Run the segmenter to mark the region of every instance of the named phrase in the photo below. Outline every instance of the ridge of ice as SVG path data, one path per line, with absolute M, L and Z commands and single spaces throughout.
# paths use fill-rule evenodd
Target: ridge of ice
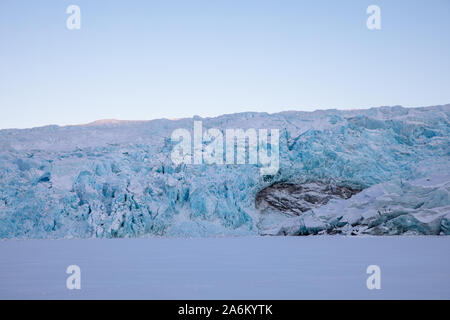
M 312 112 L 291 111 L 274 114 L 249 112 L 202 119 L 204 128 L 278 128 L 280 132 L 280 171 L 274 176 L 262 178 L 256 165 L 174 165 L 170 159 L 172 131 L 179 128 L 192 129 L 194 119 L 113 122 L 74 126 L 0 130 L 0 238 L 129 237 L 156 235 L 181 236 L 205 236 L 267 234 L 314 234 L 319 233 L 368 234 L 450 234 L 450 105 L 417 108 L 385 107 L 349 111 L 323 110 Z M 277 182 L 305 183 L 313 181 L 331 182 L 365 189 L 349 199 L 332 200 L 325 205 L 308 211 L 294 218 L 276 211 L 263 213 L 255 208 L 255 197 L 260 190 Z

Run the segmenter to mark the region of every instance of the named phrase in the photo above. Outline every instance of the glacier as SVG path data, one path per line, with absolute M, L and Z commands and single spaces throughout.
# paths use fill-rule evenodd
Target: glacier
M 50 126 L 28 129 L 0 129 L 0 238 L 125 238 L 155 236 L 184 237 L 270 235 L 450 235 L 450 104 L 440 106 L 408 108 L 399 106 L 354 110 L 320 110 L 312 112 L 288 111 L 274 114 L 250 112 L 207 118 L 195 117 L 175 120 L 163 119 L 147 121 L 102 121 L 76 126 Z M 170 156 L 175 144 L 170 138 L 173 131 L 180 128 L 192 130 L 194 121 L 201 120 L 205 128 L 218 128 L 222 131 L 232 128 L 279 129 L 280 165 L 276 175 L 261 176 L 258 164 L 228 164 L 174 165 Z M 292 186 L 283 190 L 282 200 L 277 185 Z M 277 199 L 283 201 L 283 211 L 276 205 Z M 294 189 L 297 195 L 284 194 Z M 307 185 L 309 194 L 301 195 Z M 257 201 L 258 196 L 271 197 L 267 198 Z

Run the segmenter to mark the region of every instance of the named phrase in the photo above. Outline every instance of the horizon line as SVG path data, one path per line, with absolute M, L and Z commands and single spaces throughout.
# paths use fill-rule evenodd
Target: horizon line
M 252 113 L 264 113 L 270 115 L 274 115 L 283 113 L 294 112 L 312 113 L 322 111 L 331 111 L 352 112 L 362 110 L 366 110 L 384 108 L 393 108 L 398 107 L 408 109 L 426 108 L 435 107 L 450 106 L 450 102 L 444 104 L 421 106 L 408 106 L 396 105 L 386 106 L 388 105 L 365 107 L 360 107 L 344 109 L 340 109 L 339 107 L 333 108 L 320 108 L 313 110 L 297 110 L 293 109 L 276 112 L 254 111 L 246 111 L 220 114 L 212 116 L 202 116 L 195 114 L 189 117 L 160 118 L 156 118 L 140 120 L 109 118 L 104 118 L 82 123 L 64 124 L 57 124 L 53 123 L 40 125 L 31 127 L 14 127 L 0 128 L 0 131 L 7 130 L 27 130 L 53 126 L 60 127 L 83 126 L 97 126 L 113 124 L 120 124 L 128 122 L 133 123 L 138 123 L 162 120 L 175 121 L 198 118 L 203 119 L 209 119 L 232 115 Z

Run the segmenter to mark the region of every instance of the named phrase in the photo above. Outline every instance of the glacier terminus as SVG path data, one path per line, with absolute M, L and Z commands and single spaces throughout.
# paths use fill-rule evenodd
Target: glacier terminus
M 291 111 L 274 114 L 248 112 L 209 118 L 198 117 L 175 120 L 162 119 L 147 121 L 106 121 L 76 126 L 50 126 L 28 129 L 8 129 L 0 131 L 0 238 L 112 238 L 162 236 L 185 237 L 269 235 L 450 235 L 450 105 L 409 108 L 398 106 L 345 111 L 323 110 L 312 112 Z M 227 129 L 269 128 L 279 130 L 279 169 L 274 174 L 260 175 L 260 163 L 189 164 L 172 162 L 171 155 L 176 144 L 170 137 L 179 128 L 192 130 L 195 121 L 201 121 L 205 130 L 216 127 L 224 136 Z

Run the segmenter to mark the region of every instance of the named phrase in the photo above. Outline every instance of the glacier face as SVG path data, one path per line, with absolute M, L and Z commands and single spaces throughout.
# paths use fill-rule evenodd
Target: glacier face
M 0 238 L 42 238 L 133 237 L 153 235 L 176 236 L 292 235 L 327 234 L 424 234 L 429 235 L 450 234 L 450 105 L 419 108 L 387 107 L 348 111 L 328 110 L 311 112 L 243 113 L 210 118 L 170 120 L 103 122 L 80 126 L 50 126 L 23 130 L 11 129 L 0 131 Z M 174 144 L 170 138 L 173 131 L 180 128 L 192 130 L 194 120 L 202 120 L 204 128 L 280 129 L 280 168 L 275 176 L 261 176 L 258 165 L 174 165 L 170 156 Z M 361 191 L 349 197 L 330 197 L 324 202 L 291 215 L 274 207 L 259 207 L 255 200 L 262 190 L 278 184 L 295 185 L 297 192 L 304 186 L 336 186 Z

